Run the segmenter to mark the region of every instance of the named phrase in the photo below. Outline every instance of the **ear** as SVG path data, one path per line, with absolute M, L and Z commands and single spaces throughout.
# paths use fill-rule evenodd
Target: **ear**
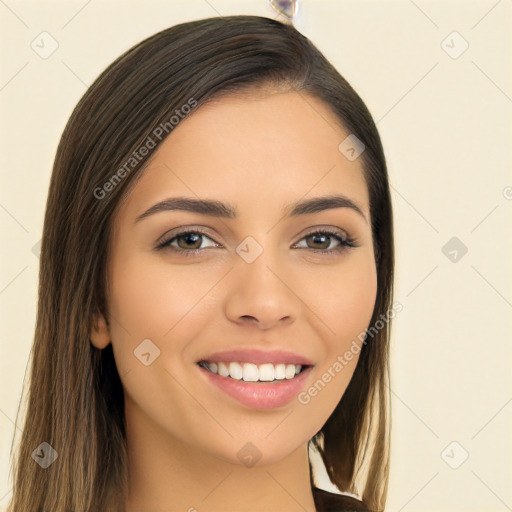
M 93 317 L 90 339 L 92 344 L 99 349 L 104 349 L 110 342 L 110 335 L 108 325 L 102 313 L 95 313 Z

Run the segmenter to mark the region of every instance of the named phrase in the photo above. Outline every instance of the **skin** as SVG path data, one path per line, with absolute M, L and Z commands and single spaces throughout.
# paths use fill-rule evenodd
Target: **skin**
M 200 107 L 182 121 L 153 153 L 151 162 L 116 215 L 109 256 L 109 323 L 100 313 L 91 326 L 91 341 L 100 350 L 112 342 L 118 371 L 124 388 L 129 462 L 129 493 L 125 512 L 186 511 L 190 512 L 276 510 L 284 512 L 315 511 L 309 476 L 307 443 L 326 422 L 341 398 L 357 365 L 357 353 L 307 405 L 294 400 L 282 407 L 264 410 L 246 407 L 207 383 L 195 363 L 212 351 L 238 347 L 293 350 L 310 358 L 315 364 L 304 389 L 316 382 L 369 324 L 375 304 L 377 282 L 367 190 L 360 158 L 350 162 L 337 148 L 348 135 L 324 102 L 302 92 L 256 89 L 249 92 L 232 94 Z M 135 224 L 136 217 L 161 200 L 178 196 L 214 199 L 235 205 L 240 213 L 237 219 L 223 219 L 182 211 L 159 212 Z M 338 208 L 293 218 L 283 217 L 282 208 L 291 202 L 335 193 L 346 195 L 362 208 L 364 217 L 350 208 Z M 158 239 L 184 226 L 208 231 L 201 241 L 175 237 L 172 245 L 190 251 L 199 247 L 203 253 L 190 256 L 155 249 Z M 307 236 L 317 227 L 331 227 L 354 238 L 358 245 L 329 255 L 320 252 L 340 246 L 336 238 L 317 239 Z M 263 253 L 250 265 L 237 254 L 236 247 L 249 235 L 263 247 Z M 161 350 L 160 356 L 146 367 L 133 354 L 137 346 L 148 337 Z M 261 453 L 260 461 L 248 468 L 236 455 L 250 441 Z

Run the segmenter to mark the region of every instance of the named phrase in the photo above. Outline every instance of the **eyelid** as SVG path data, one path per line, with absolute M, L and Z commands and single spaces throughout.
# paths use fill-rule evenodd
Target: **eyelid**
M 306 230 L 305 234 L 302 234 L 300 240 L 305 237 L 318 232 L 326 231 L 332 234 L 334 233 L 345 239 L 351 239 L 350 235 L 344 229 L 333 226 L 327 225 L 317 225 L 319 226 L 314 226 Z
M 158 244 L 172 234 L 174 237 L 193 231 L 198 231 L 206 236 L 213 237 L 204 229 L 214 231 L 214 229 L 205 225 L 191 225 L 189 226 L 184 226 L 176 228 L 167 232 L 157 239 L 156 244 Z M 304 233 L 300 235 L 299 242 L 304 237 L 322 230 L 334 230 L 345 238 L 349 239 L 352 238 L 346 230 L 335 226 L 327 225 L 315 225 L 317 226 L 312 226 L 306 229 Z
M 296 247 L 299 242 L 312 235 L 317 234 L 326 234 L 333 238 L 338 239 L 340 246 L 334 249 L 328 249 L 326 250 L 305 248 L 315 252 L 329 254 L 346 249 L 360 247 L 357 239 L 351 236 L 344 230 L 340 228 L 329 226 L 315 226 L 300 237 L 298 241 L 294 243 L 292 247 Z
M 304 248 L 316 253 L 322 253 L 326 255 L 352 248 L 359 247 L 357 239 L 351 236 L 344 230 L 335 226 L 323 225 L 309 227 L 291 247 L 295 247 L 300 242 L 309 236 L 319 233 L 324 233 L 334 238 L 338 238 L 339 246 L 334 249 L 320 249 Z M 209 239 L 218 246 L 223 246 L 218 242 L 204 228 L 204 226 L 193 226 L 183 226 L 170 231 L 160 237 L 156 243 L 156 249 L 160 250 L 168 248 L 175 253 L 183 253 L 192 254 L 201 253 L 208 248 L 185 250 L 187 249 L 175 248 L 169 244 L 182 235 L 193 233 L 200 234 Z
M 193 226 L 184 226 L 180 228 L 177 228 L 166 233 L 157 239 L 156 244 L 157 247 L 162 245 L 168 242 L 181 235 L 186 234 L 190 232 L 196 232 L 201 234 L 209 238 L 213 241 L 218 244 L 214 239 L 204 228 L 205 226 L 201 227 L 192 225 Z

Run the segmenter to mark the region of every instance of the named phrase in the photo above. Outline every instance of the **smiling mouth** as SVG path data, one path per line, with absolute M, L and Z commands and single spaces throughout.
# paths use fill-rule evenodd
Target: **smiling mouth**
M 213 374 L 232 379 L 247 382 L 261 383 L 278 382 L 294 379 L 294 377 L 310 367 L 310 365 L 302 365 L 290 363 L 289 364 L 281 363 L 277 364 L 267 363 L 257 365 L 253 363 L 243 362 L 223 362 L 201 361 L 196 364 Z

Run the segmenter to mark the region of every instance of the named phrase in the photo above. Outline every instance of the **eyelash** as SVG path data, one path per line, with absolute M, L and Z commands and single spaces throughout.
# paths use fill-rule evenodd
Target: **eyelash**
M 336 253 L 341 253 L 358 246 L 353 238 L 349 237 L 342 237 L 337 231 L 327 228 L 323 228 L 317 231 L 313 231 L 305 235 L 299 242 L 308 237 L 315 235 L 329 235 L 337 240 L 341 243 L 337 248 L 324 250 L 318 249 L 309 249 L 315 253 L 320 253 L 324 255 L 332 255 Z M 195 229 L 193 230 L 183 231 L 175 235 L 171 238 L 163 241 L 158 244 L 156 248 L 158 250 L 168 249 L 178 254 L 183 254 L 187 257 L 192 257 L 200 254 L 204 249 L 187 250 L 171 246 L 170 244 L 175 240 L 186 235 L 193 234 L 198 234 L 203 235 L 216 243 L 207 233 L 199 229 Z

